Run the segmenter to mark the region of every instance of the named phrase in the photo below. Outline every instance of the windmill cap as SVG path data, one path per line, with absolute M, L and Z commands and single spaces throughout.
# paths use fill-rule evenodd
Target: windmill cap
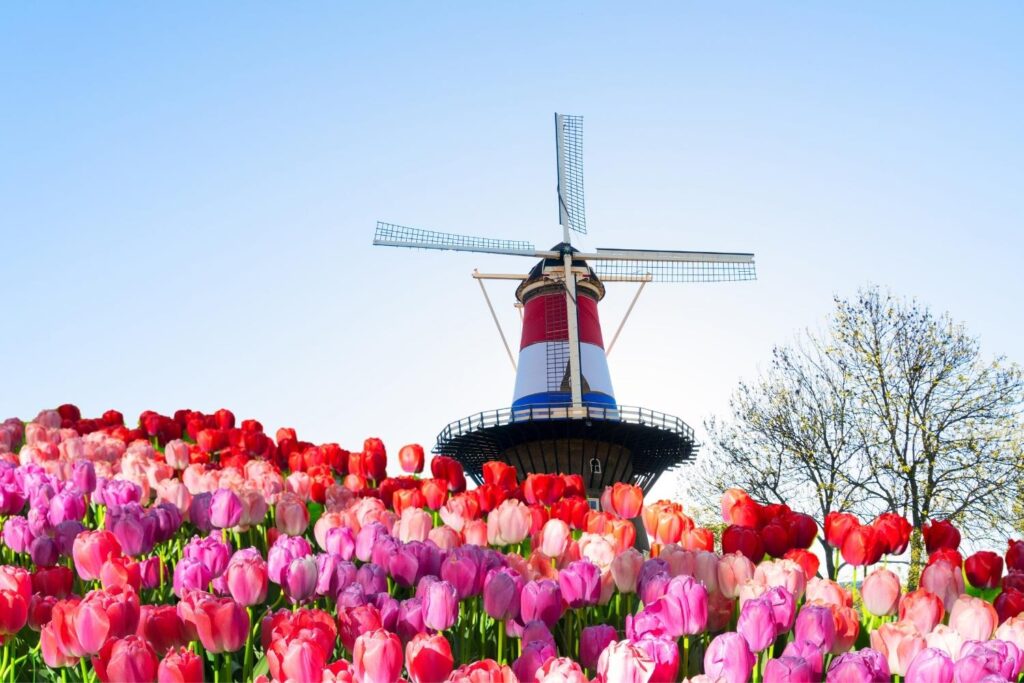
M 523 303 L 539 294 L 548 292 L 553 288 L 562 290 L 561 284 L 555 284 L 547 277 L 547 273 L 552 270 L 565 268 L 561 258 L 546 258 L 539 261 L 529 272 L 527 276 L 516 289 L 516 297 L 519 302 Z M 577 291 L 598 301 L 604 298 L 605 288 L 595 272 L 584 259 L 574 257 L 572 262 L 573 268 L 586 269 L 587 277 L 577 280 Z M 576 254 L 580 251 L 566 242 L 560 242 L 549 250 L 562 254 L 569 253 Z

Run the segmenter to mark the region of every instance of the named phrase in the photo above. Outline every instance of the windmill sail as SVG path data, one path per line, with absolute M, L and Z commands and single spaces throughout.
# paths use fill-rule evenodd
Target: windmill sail
M 373 242 L 374 245 L 426 249 L 466 251 L 535 257 L 549 257 L 554 252 L 539 252 L 530 242 L 477 237 L 412 228 L 378 221 Z
M 584 198 L 582 145 L 582 117 L 556 114 L 556 139 L 558 183 L 559 223 L 564 227 L 583 234 L 587 234 Z
M 756 280 L 756 271 L 753 254 L 743 253 L 665 251 L 651 250 L 605 249 L 598 248 L 594 254 L 581 254 L 577 256 L 585 258 L 600 278 L 605 277 L 621 281 L 626 280 L 666 282 L 720 282 Z

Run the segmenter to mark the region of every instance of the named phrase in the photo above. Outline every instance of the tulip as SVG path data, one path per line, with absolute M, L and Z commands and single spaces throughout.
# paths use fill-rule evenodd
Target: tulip
M 536 679 L 536 672 L 546 661 L 557 657 L 557 650 L 553 644 L 545 641 L 534 641 L 523 644 L 521 655 L 512 663 L 512 670 L 518 680 L 522 683 L 534 683 Z
M 131 502 L 108 507 L 104 527 L 115 535 L 124 554 L 135 556 L 148 553 L 152 549 L 155 542 L 156 520 L 152 517 L 146 515 L 144 510 L 138 503 Z
M 738 633 L 731 632 L 718 635 L 710 642 L 704 656 L 704 673 L 713 680 L 723 680 L 727 683 L 746 683 L 750 678 L 755 661 L 755 656 L 750 650 L 746 639 Z
M 914 658 L 907 670 L 905 679 L 906 683 L 952 683 L 954 667 L 952 658 L 944 651 L 929 647 L 919 652 Z
M 744 490 L 733 488 L 727 490 L 723 493 L 721 505 L 723 519 L 727 524 L 750 528 L 755 528 L 759 525 L 760 517 L 760 507 Z
M 408 644 L 405 649 L 405 661 L 411 683 L 431 683 L 445 680 L 454 668 L 454 659 L 449 642 L 442 634 L 430 634 L 419 633 Z
M 194 590 L 207 590 L 213 577 L 208 567 L 200 560 L 184 556 L 175 566 L 173 574 L 173 591 L 180 599 L 187 593 Z
M 648 683 L 652 678 L 656 665 L 653 659 L 643 650 L 627 641 L 617 641 L 610 644 L 604 649 L 599 658 L 597 666 L 597 673 L 601 680 L 610 682 L 614 681 L 624 683 Z
M 131 588 L 115 588 L 108 591 L 98 590 L 90 591 L 77 607 L 74 617 L 74 629 L 83 653 L 97 654 L 108 639 L 125 637 L 136 632 L 140 616 L 139 598 Z
M 787 552 L 784 556 L 784 558 L 792 561 L 799 565 L 804 572 L 805 577 L 809 580 L 816 577 L 820 565 L 820 561 L 814 553 L 804 549 L 794 549 Z
M 855 652 L 850 652 L 840 656 L 833 660 L 827 674 L 827 683 L 857 683 L 880 682 L 890 680 L 890 673 L 887 661 L 878 651 L 866 649 Z
M 248 548 L 236 552 L 229 562 L 225 573 L 225 577 L 228 590 L 232 598 L 241 605 L 246 607 L 261 604 L 266 598 L 268 587 L 268 569 L 267 564 L 257 550 Z
M 5 544 L 13 551 L 19 553 L 28 552 L 29 548 L 34 537 L 34 535 L 29 526 L 28 520 L 24 517 L 18 516 L 9 517 L 4 523 L 3 528 L 3 539 Z
M 219 577 L 225 570 L 231 557 L 231 547 L 217 533 L 206 537 L 194 537 L 184 548 L 183 556 L 200 562 L 206 567 L 214 578 Z
M 411 474 L 417 474 L 423 471 L 424 467 L 424 451 L 423 447 L 417 444 L 412 444 L 401 447 L 398 458 L 402 470 Z
M 884 568 L 878 568 L 868 574 L 863 583 L 861 593 L 865 607 L 868 611 L 877 616 L 888 616 L 896 613 L 901 593 L 901 587 L 899 579 L 893 572 Z
M 843 559 L 849 564 L 855 566 L 863 566 L 873 564 L 879 560 L 884 549 L 875 528 L 871 526 L 858 526 L 848 531 L 840 548 Z
M 941 621 L 944 614 L 943 604 L 940 598 L 927 590 L 921 589 L 908 593 L 902 598 L 899 604 L 898 616 L 900 621 L 907 620 L 911 621 L 921 633 L 928 633 Z
M 996 597 L 993 603 L 999 618 L 1000 623 L 1004 622 L 1024 612 L 1024 592 L 1012 588 L 1001 591 Z
M 521 606 L 520 611 L 522 622 L 528 622 L 538 620 L 542 621 L 550 628 L 554 627 L 562 615 L 564 609 L 562 596 L 557 582 L 550 580 L 539 580 L 526 583 L 521 594 Z
M 981 599 L 967 595 L 961 595 L 955 601 L 950 612 L 949 626 L 961 634 L 965 640 L 988 640 L 992 635 L 999 622 L 997 613 L 993 605 Z
M 920 587 L 938 596 L 942 601 L 945 611 L 950 611 L 955 601 L 964 591 L 964 584 L 963 573 L 959 567 L 955 567 L 945 562 L 938 562 L 925 568 L 920 577 Z
M 578 664 L 570 658 L 563 658 L 554 657 L 545 662 L 535 674 L 538 683 L 588 683 L 587 678 Z
M 561 556 L 565 551 L 570 539 L 570 527 L 563 521 L 556 518 L 551 518 L 544 525 L 540 534 L 540 551 L 550 558 L 556 558 Z
M 29 600 L 21 593 L 15 590 L 0 589 L 0 636 L 5 636 L 9 634 L 16 634 L 27 623 L 29 615 Z
M 489 571 L 485 581 L 483 591 L 484 611 L 495 620 L 500 621 L 515 618 L 519 615 L 521 598 L 521 594 L 524 584 L 522 577 L 515 571 L 504 568 Z
M 726 598 L 734 598 L 738 596 L 738 586 L 749 580 L 753 577 L 755 570 L 753 562 L 744 555 L 739 553 L 723 554 L 719 562 L 717 576 L 719 589 Z
M 152 646 L 155 652 L 164 653 L 170 649 L 187 645 L 189 638 L 184 624 L 179 617 L 175 605 L 141 605 L 138 625 L 134 634 L 144 639 Z
M 835 640 L 835 624 L 832 612 L 827 606 L 808 604 L 803 607 L 796 619 L 794 633 L 795 640 L 799 641 L 803 640 L 812 643 L 824 652 L 829 652 L 833 647 Z
M 1005 681 L 1006 679 L 999 675 L 998 664 L 982 654 L 975 653 L 959 658 L 955 663 L 953 669 L 953 680 L 959 683 L 990 681 L 994 680 Z
M 133 635 L 117 640 L 113 639 L 107 642 L 98 656 L 93 658 L 93 663 L 96 674 L 101 681 L 114 681 L 126 683 L 149 683 L 157 678 L 158 658 L 152 647 L 143 639 Z
M 926 522 L 922 529 L 926 547 L 926 551 L 929 555 L 942 548 L 948 548 L 954 550 L 958 549 L 961 539 L 960 533 L 949 520 L 934 521 Z
M 851 530 L 860 526 L 859 522 L 855 516 L 849 513 L 837 512 L 830 512 L 825 516 L 824 531 L 826 540 L 829 545 L 836 548 L 841 548 L 847 536 Z
M 578 608 L 590 605 L 596 605 L 600 596 L 601 588 L 601 573 L 597 566 L 588 560 L 579 560 L 570 563 L 558 573 L 558 583 L 563 599 L 570 608 Z
M 899 555 L 904 553 L 909 543 L 912 528 L 910 523 L 903 517 L 890 511 L 879 515 L 872 523 L 877 532 L 885 554 Z
M 650 683 L 676 683 L 679 679 L 678 675 L 680 664 L 680 651 L 676 642 L 668 638 L 646 635 L 634 642 L 635 647 L 645 652 L 654 662 L 654 669 L 650 678 Z
M 743 554 L 754 564 L 759 563 L 764 555 L 764 549 L 760 536 L 755 529 L 742 526 L 733 525 L 726 528 L 722 535 L 722 549 L 724 554 L 738 552 Z
M 964 642 L 963 636 L 956 630 L 945 624 L 937 624 L 931 632 L 925 634 L 925 640 L 928 648 L 937 649 L 947 653 L 950 657 L 954 658 L 958 657 Z
M 637 486 L 617 481 L 614 485 L 606 488 L 601 497 L 602 508 L 607 512 L 612 513 L 623 519 L 633 519 L 640 514 L 643 503 L 643 494 L 641 489 Z
M 600 655 L 609 644 L 617 640 L 617 631 L 613 626 L 605 624 L 584 627 L 580 633 L 579 654 L 580 663 L 583 667 L 592 671 L 596 669 Z
M 967 558 L 964 564 L 964 568 L 968 582 L 976 588 L 989 589 L 1000 585 L 1003 567 L 1003 558 L 991 551 L 980 551 Z
M 120 557 L 108 560 L 102 567 L 100 573 L 100 583 L 107 588 L 129 586 L 137 592 L 141 589 L 141 568 L 139 563 L 130 558 Z
M 490 659 L 485 659 L 461 666 L 454 671 L 444 683 L 518 683 L 516 677 L 511 668 L 505 665 L 501 665 Z
M 98 579 L 102 566 L 109 558 L 121 556 L 121 547 L 116 536 L 108 531 L 87 531 L 78 535 L 74 541 L 72 554 L 77 573 L 83 581 L 92 581 Z
M 520 543 L 528 535 L 532 522 L 532 516 L 528 507 L 515 500 L 506 500 L 488 514 L 487 521 L 487 531 L 488 543 L 492 545 L 503 546 Z
M 886 658 L 890 672 L 901 676 L 905 674 L 911 662 L 918 653 L 926 647 L 925 640 L 912 622 L 901 621 L 894 623 L 884 623 L 870 635 L 871 647 Z
M 316 559 L 310 555 L 293 559 L 283 571 L 281 577 L 281 587 L 285 594 L 293 604 L 300 603 L 313 596 L 316 590 L 319 575 Z
M 972 640 L 964 643 L 959 653 L 959 657 L 979 656 L 987 660 L 994 666 L 997 674 L 1006 680 L 1017 680 L 1024 662 L 1022 658 L 1024 654 L 1014 643 L 995 640 L 982 641 L 978 640 Z
M 273 543 L 268 552 L 268 578 L 275 583 L 281 583 L 281 577 L 285 568 L 297 557 L 312 555 L 312 549 L 309 543 L 302 537 L 282 535 Z
M 204 648 L 214 654 L 237 651 L 244 645 L 250 622 L 249 615 L 243 606 L 227 598 L 218 598 L 200 591 L 194 591 L 185 595 L 178 603 L 177 608 L 179 616 L 183 622 L 193 628 Z
M 315 636 L 310 633 L 300 631 L 288 637 L 274 639 L 267 651 L 268 668 L 274 680 L 295 681 L 319 681 L 323 679 L 329 653 L 325 653 L 323 648 Z
M 771 604 L 768 599 L 762 597 L 749 600 L 742 606 L 737 623 L 736 631 L 744 638 L 751 652 L 759 653 L 770 645 L 775 639 L 777 628 Z
M 783 656 L 779 658 L 768 660 L 765 665 L 762 680 L 766 683 L 811 683 L 820 679 L 812 670 L 811 666 L 804 658 L 789 656 Z
M 276 528 L 283 534 L 290 536 L 301 536 L 309 525 L 309 512 L 304 501 L 292 493 L 285 493 L 280 497 L 275 508 Z
M 754 575 L 754 580 L 770 588 L 778 586 L 783 587 L 793 595 L 794 599 L 799 600 L 803 597 L 806 589 L 806 576 L 800 565 L 791 560 L 780 559 L 768 562 L 763 562 L 756 567 Z
M 617 589 L 619 593 L 627 594 L 636 593 L 640 570 L 644 562 L 643 555 L 634 548 L 629 548 L 623 553 L 616 555 L 611 564 L 611 573 Z M 717 555 L 715 561 L 715 573 L 717 581 Z
M 356 639 L 353 650 L 352 661 L 356 678 L 363 683 L 396 683 L 401 675 L 403 660 L 402 645 L 397 635 L 379 629 L 360 636 Z
M 788 643 L 783 651 L 782 656 L 798 658 L 804 660 L 807 664 L 812 673 L 814 680 L 822 680 L 822 676 L 825 654 L 820 647 L 809 641 L 797 639 Z
M 836 639 L 831 650 L 831 654 L 839 654 L 849 651 L 853 646 L 860 632 L 860 615 L 851 607 L 830 605 L 829 608 L 832 612 L 836 627 Z
M 436 580 L 429 583 L 422 596 L 423 602 L 423 622 L 426 627 L 439 631 L 443 631 L 451 627 L 458 617 L 458 596 L 453 585 L 443 580 Z
M 928 556 L 926 567 L 941 561 L 946 562 L 955 569 L 961 569 L 964 563 L 961 555 L 957 550 L 948 548 L 940 548 Z
M 219 529 L 231 528 L 237 526 L 241 521 L 243 510 L 242 502 L 238 495 L 228 489 L 221 488 L 213 493 L 210 510 L 210 520 L 213 527 Z

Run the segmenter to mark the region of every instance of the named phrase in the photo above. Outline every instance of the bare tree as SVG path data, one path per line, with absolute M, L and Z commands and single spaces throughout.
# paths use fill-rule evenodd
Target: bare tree
M 1001 536 L 1024 523 L 1024 498 L 1021 411 L 1024 389 L 1020 368 L 1000 357 L 986 362 L 981 356 L 978 342 L 947 315 L 936 316 L 914 301 L 899 300 L 876 289 L 864 289 L 852 301 L 839 298 L 826 335 L 806 333 L 794 347 L 774 349 L 770 368 L 753 384 L 741 383 L 732 399 L 729 421 L 708 421 L 709 444 L 690 481 L 690 498 L 708 506 L 724 487 L 739 486 L 765 502 L 784 502 L 821 520 L 828 512 L 850 510 L 867 519 L 886 509 L 906 516 L 915 528 L 911 542 L 910 581 L 915 584 L 924 559 L 920 527 L 931 518 L 951 518 L 974 538 Z M 831 575 L 836 569 L 826 546 L 826 569 Z

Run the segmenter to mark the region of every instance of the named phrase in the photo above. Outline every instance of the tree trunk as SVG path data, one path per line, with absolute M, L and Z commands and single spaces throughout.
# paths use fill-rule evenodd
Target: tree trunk
M 912 529 L 910 541 L 911 556 L 907 579 L 907 588 L 908 592 L 917 589 L 924 562 L 923 555 L 924 557 L 923 537 L 920 527 L 916 526 Z
M 835 556 L 834 548 L 825 541 L 823 537 L 819 537 L 819 542 L 823 548 L 824 552 L 823 553 L 825 561 L 825 577 L 832 580 L 836 580 L 836 569 L 834 560 Z

